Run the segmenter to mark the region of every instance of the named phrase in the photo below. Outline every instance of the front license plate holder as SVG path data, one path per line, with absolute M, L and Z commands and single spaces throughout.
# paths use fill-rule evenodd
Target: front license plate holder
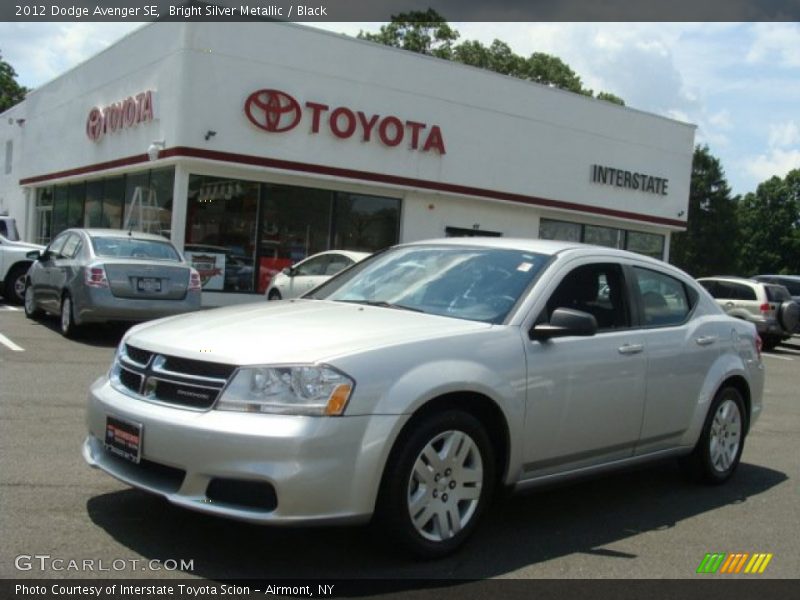
M 137 464 L 141 461 L 142 435 L 143 428 L 141 424 L 117 418 L 109 415 L 106 420 L 105 436 L 104 445 L 106 450 L 122 458 Z
M 161 292 L 161 280 L 157 278 L 138 278 L 137 283 L 137 290 L 141 292 Z

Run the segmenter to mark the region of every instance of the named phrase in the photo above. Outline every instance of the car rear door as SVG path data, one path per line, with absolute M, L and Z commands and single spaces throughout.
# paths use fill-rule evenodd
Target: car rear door
M 537 323 L 546 323 L 555 308 L 570 308 L 594 314 L 600 328 L 594 336 L 554 338 L 546 341 L 526 340 L 527 378 L 527 407 L 525 421 L 525 461 L 523 478 L 531 478 L 607 462 L 632 456 L 641 428 L 645 394 L 646 350 L 645 333 L 632 326 L 632 308 L 624 271 L 620 264 L 610 262 L 574 263 L 556 275 L 557 285 L 549 295 L 546 307 L 537 317 Z
M 641 435 L 635 454 L 643 454 L 677 446 L 691 423 L 697 406 L 703 399 L 700 395 L 706 377 L 720 353 L 726 338 L 730 338 L 731 328 L 726 328 L 717 314 L 694 314 L 699 295 L 694 288 L 673 276 L 649 265 L 631 267 L 634 299 L 638 308 L 638 319 L 644 331 L 647 352 L 646 393 Z

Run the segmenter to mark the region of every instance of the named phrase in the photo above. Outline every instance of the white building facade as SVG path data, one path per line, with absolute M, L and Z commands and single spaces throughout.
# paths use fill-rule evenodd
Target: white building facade
M 493 73 L 292 24 L 184 22 L 148 24 L 77 67 L 29 94 L 24 102 L 1 115 L 0 149 L 5 151 L 0 178 L 0 210 L 17 217 L 24 239 L 44 244 L 66 227 L 123 227 L 162 233 L 188 254 L 204 276 L 207 305 L 246 301 L 263 292 L 273 272 L 310 254 L 332 248 L 374 251 L 398 242 L 457 235 L 493 235 L 566 239 L 619 247 L 667 259 L 671 232 L 685 230 L 695 126 Z

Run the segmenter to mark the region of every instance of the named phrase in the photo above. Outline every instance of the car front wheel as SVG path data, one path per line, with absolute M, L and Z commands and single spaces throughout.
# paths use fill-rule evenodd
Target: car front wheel
M 473 415 L 457 410 L 435 414 L 418 424 L 393 452 L 385 474 L 379 508 L 379 517 L 388 534 L 406 550 L 421 558 L 433 558 L 443 556 L 456 550 L 474 530 L 491 497 L 495 474 L 493 449 L 483 426 Z
M 33 287 L 29 282 L 25 288 L 24 297 L 24 311 L 27 318 L 32 319 L 36 318 L 41 314 L 41 310 L 36 305 Z
M 268 296 L 268 300 L 273 301 L 281 300 L 282 298 L 281 293 L 276 289 L 274 289 L 270 291 Z
M 723 483 L 732 476 L 739 463 L 744 444 L 745 432 L 745 413 L 744 402 L 741 394 L 735 387 L 725 387 L 718 392 L 710 408 L 702 434 L 693 452 L 682 460 L 683 467 L 692 478 L 713 484 Z

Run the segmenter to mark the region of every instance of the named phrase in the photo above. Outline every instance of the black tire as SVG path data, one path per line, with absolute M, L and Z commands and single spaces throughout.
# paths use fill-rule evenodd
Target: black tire
M 735 387 L 727 386 L 719 390 L 711 403 L 701 435 L 692 453 L 681 459 L 681 465 L 687 475 L 693 480 L 715 485 L 723 483 L 731 477 L 739 464 L 745 441 L 748 418 L 745 412 L 745 404 L 741 394 Z M 726 409 L 737 412 L 729 413 L 727 417 L 723 414 Z M 723 442 L 723 450 L 719 451 L 719 442 Z M 735 450 L 732 445 L 735 438 L 737 444 Z M 724 451 L 725 444 L 729 450 Z
M 24 303 L 25 283 L 27 272 L 30 266 L 29 264 L 17 264 L 8 271 L 4 284 L 3 296 L 8 304 L 21 305 Z
M 59 323 L 62 335 L 67 338 L 72 338 L 76 337 L 78 331 L 78 327 L 75 322 L 74 317 L 74 310 L 71 297 L 68 292 L 63 294 L 62 298 Z
M 767 351 L 771 351 L 775 349 L 781 342 L 781 338 L 773 337 L 766 337 L 762 339 L 762 350 Z
M 28 280 L 25 290 L 25 296 L 23 304 L 26 317 L 30 319 L 35 319 L 42 315 L 42 310 L 35 305 L 33 297 L 33 288 Z M 28 299 L 30 294 L 30 300 Z
M 268 296 L 268 300 L 273 301 L 281 300 L 282 298 L 281 293 L 276 289 L 274 289 L 270 291 Z
M 398 441 L 392 451 L 383 478 L 376 515 L 379 526 L 388 537 L 406 551 L 419 558 L 438 558 L 454 552 L 473 532 L 490 501 L 495 483 L 495 461 L 493 448 L 483 425 L 473 416 L 458 409 L 428 415 L 415 424 Z M 449 442 L 463 451 L 463 456 L 447 457 L 435 465 L 429 461 L 425 466 L 426 482 L 420 482 L 415 470 L 418 461 L 426 461 L 422 450 L 434 451 L 439 458 Z M 417 504 L 416 514 L 420 526 L 415 525 L 410 504 Z M 420 499 L 412 503 L 414 494 Z M 451 526 L 458 518 L 458 527 Z M 476 484 L 472 479 L 480 479 Z

